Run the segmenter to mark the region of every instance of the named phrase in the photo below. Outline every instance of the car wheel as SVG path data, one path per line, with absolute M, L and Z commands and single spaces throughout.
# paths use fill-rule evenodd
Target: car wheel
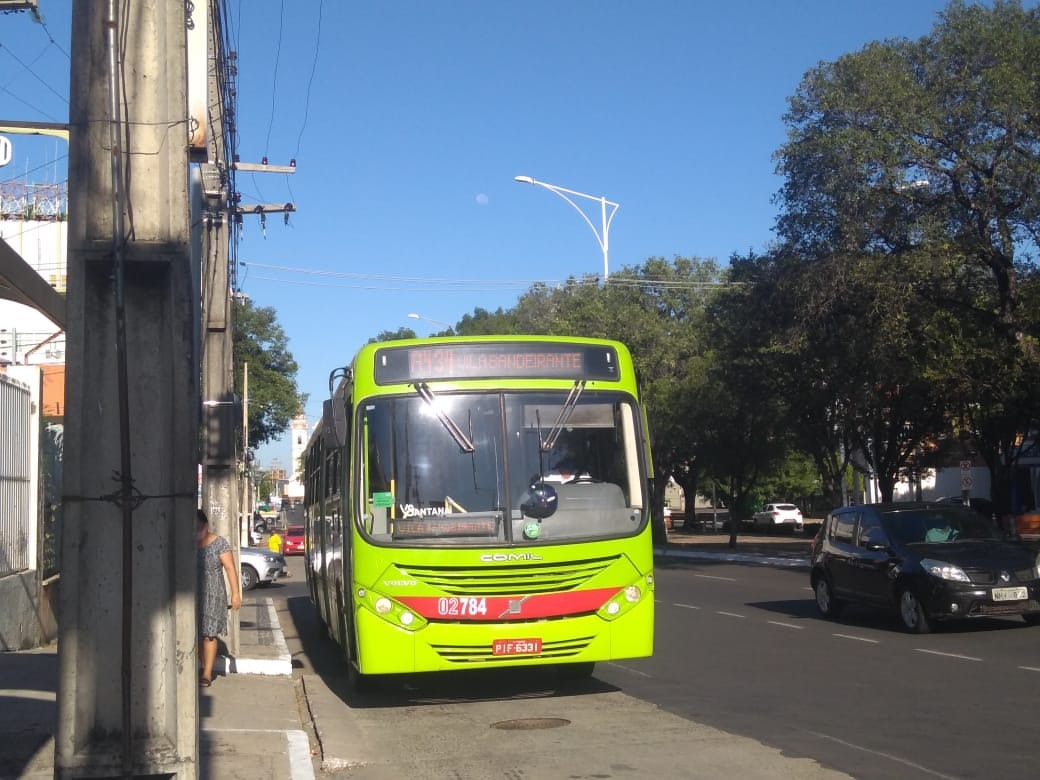
M 259 580 L 257 571 L 251 566 L 247 564 L 241 564 L 241 586 L 243 591 L 248 591 L 256 587 Z
M 814 590 L 817 607 L 823 616 L 829 618 L 835 618 L 840 614 L 842 605 L 834 596 L 829 581 L 826 576 L 821 575 L 817 579 L 814 585 Z
M 900 616 L 905 629 L 910 633 L 921 634 L 929 633 L 932 628 L 931 620 L 927 616 L 919 599 L 911 588 L 907 588 L 901 591 L 899 598 L 899 606 Z

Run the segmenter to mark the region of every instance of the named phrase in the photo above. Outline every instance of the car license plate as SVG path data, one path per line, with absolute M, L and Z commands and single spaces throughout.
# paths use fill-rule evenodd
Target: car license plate
M 996 588 L 992 590 L 992 597 L 994 601 L 1011 601 L 1026 600 L 1028 597 L 1028 592 L 1026 587 L 1010 587 L 1006 588 Z
M 497 639 L 493 641 L 493 655 L 536 655 L 541 653 L 542 647 L 542 640 L 539 638 L 529 638 L 527 639 Z

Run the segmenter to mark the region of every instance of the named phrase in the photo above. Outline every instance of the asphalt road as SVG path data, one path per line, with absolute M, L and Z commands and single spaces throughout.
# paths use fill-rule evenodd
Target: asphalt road
M 902 632 L 896 615 L 849 607 L 840 621 L 827 621 L 817 616 L 806 572 L 672 559 L 657 566 L 657 635 L 654 658 L 602 667 L 596 677 L 681 716 L 778 747 L 787 755 L 805 755 L 860 778 L 1007 778 L 1037 775 L 1037 747 L 1032 736 L 1033 710 L 1040 694 L 1040 629 L 1026 627 L 1017 617 L 949 625 L 933 635 L 915 636 Z
M 598 665 L 593 680 L 567 686 L 537 675 L 512 682 L 490 677 L 454 678 L 447 685 L 434 678 L 396 680 L 376 695 L 359 698 L 349 693 L 337 648 L 323 638 L 307 596 L 300 558 L 289 559 L 295 575 L 263 593 L 274 598 L 298 676 L 313 675 L 338 696 L 344 712 L 364 719 L 361 726 L 375 730 L 382 719 L 406 715 L 415 735 L 473 715 L 487 721 L 541 710 L 530 702 L 556 701 L 556 711 L 591 718 L 579 708 L 596 701 L 627 710 L 633 723 L 645 715 L 631 701 L 655 706 L 660 727 L 690 739 L 690 744 L 668 742 L 672 762 L 704 752 L 704 744 L 663 717 L 670 712 L 679 723 L 700 724 L 754 740 L 793 759 L 804 757 L 858 778 L 1010 778 L 1036 775 L 1036 750 L 1032 736 L 1033 706 L 1040 695 L 1040 631 L 1012 619 L 976 622 L 917 638 L 901 632 L 896 616 L 850 608 L 839 623 L 818 618 L 805 571 L 676 559 L 660 560 L 657 571 L 657 630 L 655 656 L 647 659 Z

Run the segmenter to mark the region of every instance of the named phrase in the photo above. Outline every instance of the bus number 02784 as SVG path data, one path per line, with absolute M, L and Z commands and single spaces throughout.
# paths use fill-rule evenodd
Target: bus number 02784
M 487 614 L 486 598 L 464 597 L 443 597 L 438 600 L 438 612 L 439 616 L 453 617 L 482 616 Z

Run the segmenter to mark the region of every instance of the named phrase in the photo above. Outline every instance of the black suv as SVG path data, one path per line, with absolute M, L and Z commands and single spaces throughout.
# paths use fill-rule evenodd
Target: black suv
M 1040 624 L 1040 563 L 1036 552 L 1024 547 L 1017 538 L 1003 537 L 995 525 L 977 512 L 958 505 L 934 503 L 893 503 L 842 507 L 831 512 L 813 542 L 810 580 L 819 610 L 825 617 L 837 617 L 845 601 L 898 608 L 904 628 L 913 633 L 928 633 L 935 621 L 983 616 L 1021 615 L 1028 625 Z

